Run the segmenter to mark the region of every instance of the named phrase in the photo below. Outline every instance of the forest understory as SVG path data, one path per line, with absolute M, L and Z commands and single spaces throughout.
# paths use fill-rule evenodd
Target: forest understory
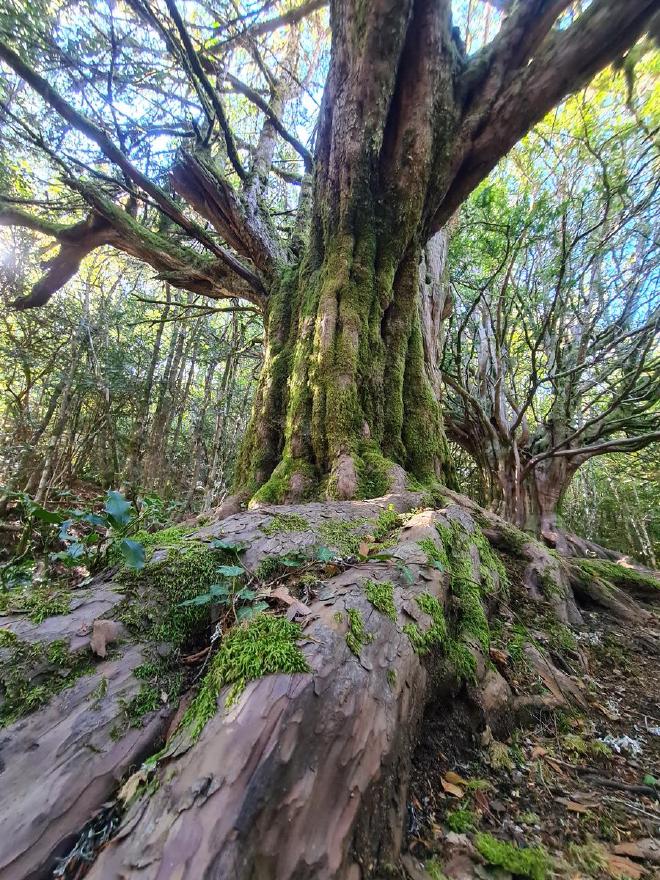
M 259 508 L 204 522 L 191 520 L 148 536 L 146 566 L 137 572 L 119 562 L 66 594 L 42 591 L 30 605 L 5 603 L 0 654 L 2 684 L 0 877 L 99 877 L 366 878 L 651 877 L 657 863 L 658 801 L 658 583 L 654 572 L 594 556 L 566 558 L 448 489 L 433 499 L 407 490 L 376 500 Z
M 652 880 L 660 875 L 660 492 L 660 235 L 660 10 L 652 0 L 0 0 L 0 880 Z

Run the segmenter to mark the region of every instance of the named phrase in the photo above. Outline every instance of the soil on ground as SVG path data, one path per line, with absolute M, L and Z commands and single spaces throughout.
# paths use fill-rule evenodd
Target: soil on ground
M 526 663 L 522 645 L 529 639 L 539 639 L 557 666 L 581 685 L 588 709 L 533 710 L 526 725 L 507 735 L 487 728 L 477 735 L 467 707 L 455 700 L 448 715 L 447 705 L 429 707 L 415 758 L 408 814 L 408 852 L 402 861 L 412 880 L 489 878 L 503 880 L 513 877 L 548 878 L 633 878 L 660 878 L 660 621 L 656 617 L 649 626 L 630 626 L 594 610 L 585 612 L 585 626 L 574 637 L 561 627 L 550 633 L 540 620 L 538 632 L 512 613 L 502 624 L 493 641 L 490 658 L 517 694 L 543 692 L 542 684 Z

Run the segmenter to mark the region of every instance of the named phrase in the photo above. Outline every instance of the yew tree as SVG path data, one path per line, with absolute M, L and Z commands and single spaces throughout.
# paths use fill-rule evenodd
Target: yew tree
M 237 490 L 263 500 L 288 501 L 323 493 L 339 498 L 383 494 L 395 464 L 420 481 L 446 480 L 449 464 L 438 401 L 426 369 L 419 311 L 420 261 L 426 245 L 515 143 L 556 104 L 633 46 L 654 24 L 657 0 L 594 0 L 588 4 L 559 0 L 490 0 L 500 23 L 495 37 L 469 55 L 453 23 L 451 0 L 331 0 L 328 30 L 322 2 L 246 5 L 147 0 L 110 4 L 44 2 L 29 5 L 9 2 L 0 18 L 0 59 L 4 66 L 1 104 L 5 163 L 0 223 L 28 227 L 57 246 L 39 283 L 15 307 L 41 306 L 75 274 L 86 254 L 109 245 L 149 264 L 169 284 L 211 298 L 245 299 L 262 310 L 267 333 L 266 357 L 238 470 Z M 30 156 L 29 184 L 21 157 Z M 317 121 L 311 114 L 320 96 Z

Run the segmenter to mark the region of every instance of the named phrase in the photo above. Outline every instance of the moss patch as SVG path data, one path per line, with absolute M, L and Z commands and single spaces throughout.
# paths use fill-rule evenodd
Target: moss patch
M 356 534 L 356 529 L 364 525 L 367 521 L 363 519 L 346 520 L 336 519 L 324 522 L 318 528 L 318 535 L 331 547 L 335 548 L 344 555 L 353 555 L 357 554 L 362 535 Z
M 397 614 L 394 602 L 394 586 L 392 582 L 388 581 L 378 582 L 371 580 L 366 580 L 363 585 L 367 598 L 376 609 L 392 620 L 396 622 L 397 618 Z
M 602 578 L 625 590 L 643 592 L 648 594 L 659 593 L 660 589 L 660 580 L 630 568 L 625 567 L 609 560 L 593 559 L 570 560 L 571 567 L 577 568 L 585 575 L 592 578 Z
M 424 633 L 417 624 L 405 624 L 403 630 L 411 641 L 414 650 L 421 655 L 428 653 L 436 645 L 441 645 L 447 642 L 447 627 L 443 609 L 437 598 L 428 593 L 422 593 L 415 598 L 420 610 L 431 617 L 432 624 Z
M 192 543 L 186 546 L 171 549 L 164 560 L 146 565 L 140 572 L 121 572 L 119 579 L 125 591 L 125 598 L 120 607 L 118 616 L 142 641 L 165 642 L 178 647 L 201 632 L 208 621 L 208 609 L 200 606 L 180 607 L 180 603 L 207 591 L 218 579 L 217 566 L 227 559 L 227 551 L 209 549 L 207 545 Z
M 358 657 L 363 646 L 373 641 L 374 636 L 366 631 L 360 610 L 352 608 L 347 608 L 346 612 L 348 619 L 348 630 L 346 634 L 346 642 L 350 650 Z
M 197 696 L 185 714 L 182 722 L 194 739 L 198 737 L 206 723 L 216 712 L 218 694 L 224 686 L 231 686 L 224 705 L 229 706 L 234 703 L 249 681 L 271 674 L 280 673 L 294 674 L 309 672 L 309 666 L 296 642 L 303 636 L 300 626 L 283 618 L 259 613 L 245 625 L 237 626 L 225 634 L 213 659 Z
M 533 847 L 519 848 L 510 843 L 499 840 L 488 833 L 479 833 L 475 835 L 474 842 L 477 849 L 488 863 L 502 868 L 517 876 L 529 878 L 533 880 L 546 880 L 553 868 L 553 862 L 546 850 L 541 847 Z
M 294 514 L 277 514 L 267 523 L 260 528 L 265 534 L 270 536 L 278 533 L 295 532 L 300 532 L 310 529 L 308 522 L 301 516 Z
M 3 692 L 3 700 L 0 706 L 0 728 L 8 725 L 42 706 L 58 693 L 69 687 L 80 677 L 93 671 L 91 659 L 87 653 L 70 653 L 67 641 L 59 640 L 46 645 L 38 643 L 32 644 L 14 638 L 4 642 L 9 654 L 0 664 L 0 688 Z

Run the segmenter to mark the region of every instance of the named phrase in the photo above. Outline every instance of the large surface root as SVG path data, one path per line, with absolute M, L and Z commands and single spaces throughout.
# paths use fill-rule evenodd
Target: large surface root
M 278 569 L 278 560 L 295 555 L 312 559 L 320 546 L 332 554 L 333 562 L 316 565 L 315 586 L 288 607 L 293 618 L 303 598 L 301 650 L 310 671 L 269 675 L 249 682 L 227 707 L 228 688 L 220 689 L 216 707 L 194 737 L 190 724 L 179 724 L 163 751 L 129 786 L 123 823 L 90 870 L 90 877 L 198 878 L 203 876 L 289 879 L 377 877 L 382 865 L 397 861 L 403 835 L 412 752 L 425 710 L 448 716 L 462 703 L 475 730 L 504 728 L 530 706 L 518 700 L 488 657 L 488 618 L 496 619 L 507 603 L 501 564 L 489 545 L 499 548 L 509 570 L 519 573 L 528 602 L 561 623 L 579 623 L 581 616 L 573 594 L 569 569 L 549 549 L 458 495 L 448 492 L 443 510 L 413 512 L 395 524 L 393 515 L 420 508 L 421 493 L 402 492 L 372 501 L 270 507 L 235 514 L 197 530 L 187 541 L 245 544 L 241 560 L 247 572 L 279 571 L 270 584 L 295 583 L 295 577 Z M 64 691 L 44 708 L 3 730 L 0 757 L 11 755 L 10 797 L 3 798 L 0 830 L 0 878 L 41 876 L 101 805 L 141 752 L 159 749 L 170 706 L 146 712 L 138 725 L 112 740 L 109 719 L 118 713 L 120 689 L 110 676 L 106 693 L 95 690 L 94 707 L 88 701 L 97 679 Z M 571 680 L 537 646 L 525 649 L 545 688 L 545 705 L 562 705 L 583 699 Z M 139 687 L 131 672 L 141 660 L 140 649 L 129 644 L 116 652 L 122 686 Z M 41 739 L 38 763 L 30 761 L 27 742 L 33 734 Z M 52 792 L 49 808 L 38 810 L 39 792 Z M 53 720 L 65 713 L 66 724 Z

